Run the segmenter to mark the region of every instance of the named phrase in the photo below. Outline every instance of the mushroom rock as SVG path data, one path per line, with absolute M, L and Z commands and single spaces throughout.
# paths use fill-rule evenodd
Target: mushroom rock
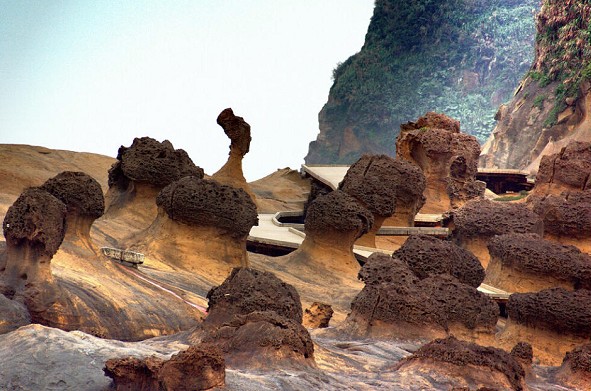
M 560 195 L 550 195 L 539 197 L 535 194 L 528 197 L 528 204 L 533 207 L 533 211 L 543 218 L 544 226 L 544 237 L 549 240 L 564 244 L 574 245 L 586 253 L 591 253 L 591 189 L 578 192 L 565 192 Z
M 533 380 L 537 377 L 533 372 L 532 368 L 533 360 L 533 350 L 532 345 L 526 342 L 518 342 L 511 350 L 510 354 L 520 363 L 526 374 L 526 380 Z
M 513 345 L 517 342 L 527 342 L 532 345 L 535 356 L 540 359 L 541 365 L 559 365 L 566 352 L 577 346 L 591 341 L 591 330 L 589 326 L 591 322 L 591 291 L 583 289 L 575 291 L 568 291 L 563 288 L 552 288 L 533 293 L 516 293 L 511 295 L 507 304 L 508 318 L 505 329 L 498 336 L 499 343 L 503 345 Z
M 356 240 L 371 229 L 374 222 L 371 212 L 357 202 L 356 199 L 342 191 L 337 190 L 317 198 L 309 205 L 305 220 L 305 227 L 306 237 L 297 250 L 285 256 L 276 258 L 277 265 L 293 269 L 297 268 L 299 273 L 303 273 L 323 279 L 330 278 L 356 278 L 360 266 L 353 252 L 353 247 Z
M 91 250 L 93 249 L 90 237 L 90 231 L 92 223 L 104 213 L 104 198 L 100 184 L 93 178 L 82 172 L 65 171 L 46 181 L 41 188 L 54 196 L 63 202 L 66 207 L 66 229 L 64 243 L 62 246 L 70 244 L 81 245 Z
M 424 203 L 423 192 L 425 188 L 425 178 L 419 167 L 412 163 L 402 160 L 397 160 L 385 155 L 364 155 L 354 164 L 350 167 L 342 181 L 339 185 L 339 189 L 352 196 L 368 209 L 373 214 L 374 223 L 370 232 L 359 239 L 356 244 L 372 247 L 376 247 L 375 236 L 386 218 L 392 218 L 394 224 L 404 226 L 413 226 L 415 215 Z
M 220 168 L 211 178 L 223 184 L 230 185 L 244 190 L 255 200 L 257 200 L 249 185 L 244 177 L 242 165 L 242 161 L 244 157 L 249 151 L 251 139 L 250 126 L 243 118 L 235 115 L 231 108 L 226 108 L 217 116 L 217 124 L 222 127 L 227 137 L 231 140 L 229 158 L 222 168 Z
M 109 189 L 106 196 L 107 202 L 107 210 L 103 219 L 112 219 L 120 218 L 125 219 L 126 224 L 138 229 L 146 228 L 153 221 L 157 214 L 157 208 L 154 201 L 160 190 L 169 184 L 186 176 L 194 176 L 202 179 L 204 175 L 203 170 L 195 165 L 186 152 L 181 149 L 174 149 L 173 145 L 167 140 L 160 142 L 149 137 L 135 138 L 130 147 L 120 146 L 116 161 L 109 171 Z
M 130 248 L 143 253 L 148 257 L 174 267 L 197 273 L 217 284 L 223 281 L 234 267 L 248 266 L 248 257 L 246 247 L 246 240 L 251 227 L 258 224 L 258 217 L 255 204 L 244 190 L 197 177 L 185 177 L 165 187 L 158 195 L 156 203 L 159 208 L 157 217 L 149 228 L 126 239 Z
M 424 194 L 427 201 L 421 210 L 424 213 L 442 213 L 451 209 L 461 206 L 469 200 L 483 198 L 486 184 L 476 180 L 477 166 L 480 153 L 480 146 L 476 138 L 460 132 L 459 122 L 441 114 L 430 112 L 416 121 L 401 125 L 401 130 L 396 142 L 396 149 L 397 157 L 416 163 L 423 170 L 426 180 L 426 188 Z
M 487 347 L 459 340 L 453 337 L 443 339 L 437 339 L 421 347 L 411 355 L 404 358 L 394 366 L 395 370 L 404 375 L 418 372 L 431 374 L 433 378 L 442 379 L 437 384 L 441 384 L 445 378 L 447 387 L 468 387 L 468 389 L 498 389 L 519 391 L 528 389 L 525 379 L 525 371 L 517 360 L 510 354 L 503 350 L 492 347 Z
M 569 387 L 572 387 L 577 390 L 587 390 L 591 389 L 591 342 L 583 345 L 578 346 L 571 351 L 567 352 L 555 377 L 558 380 Z
M 455 277 L 461 282 L 476 288 L 481 284 L 485 277 L 485 272 L 478 259 L 470 252 L 456 245 L 452 242 L 425 235 L 411 235 L 400 248 L 392 256 L 405 262 L 412 271 L 421 279 L 434 275 L 445 274 L 449 274 Z
M 591 142 L 584 142 L 572 141 L 557 154 L 543 156 L 541 160 L 536 178 L 536 183 L 532 193 L 539 195 L 547 195 L 551 194 L 558 195 L 563 192 L 578 192 L 591 188 Z
M 582 288 L 591 290 L 591 257 L 573 246 L 562 245 L 546 240 L 535 234 L 507 234 L 494 237 L 489 242 L 488 247 L 491 259 L 487 269 L 485 283 L 509 292 L 533 292 L 559 286 L 569 290 Z
M 314 345 L 309 333 L 301 323 L 281 315 L 274 311 L 256 311 L 241 315 L 237 314 L 229 321 L 224 323 L 210 333 L 203 339 L 203 343 L 209 343 L 220 347 L 229 366 L 236 368 L 261 368 L 295 366 L 303 365 L 314 366 Z
M 310 308 L 306 308 L 303 315 L 303 325 L 308 328 L 327 328 L 334 312 L 332 308 L 329 304 L 313 302 Z
M 452 240 L 460 246 L 472 252 L 480 261 L 483 267 L 487 268 L 490 258 L 487 246 L 490 239 L 497 235 L 512 233 L 528 233 L 543 234 L 543 222 L 539 216 L 522 204 L 508 203 L 485 200 L 473 200 L 468 202 L 463 206 L 450 212 L 443 221 L 452 231 Z
M 154 356 L 142 359 L 132 357 L 117 359 L 111 359 L 106 362 L 104 370 L 105 375 L 112 378 L 116 390 L 123 390 L 150 391 L 154 390 L 169 391 L 182 391 L 207 390 L 225 386 L 225 362 L 221 352 L 216 346 L 203 344 L 191 346 L 186 350 L 173 355 L 169 360 L 163 360 Z
M 57 251 L 65 236 L 66 206 L 54 196 L 39 188 L 29 188 L 24 191 L 7 211 L 3 224 L 3 230 L 6 241 L 6 253 L 4 257 L 4 263 L 0 265 L 4 295 L 8 290 L 11 296 L 16 293 L 22 294 L 27 284 L 36 283 L 51 285 L 53 281 L 50 264 L 52 258 Z
M 236 315 L 245 315 L 257 311 L 272 311 L 282 316 L 293 320 L 298 323 L 302 323 L 302 309 L 299 295 L 295 288 L 276 277 L 273 273 L 247 268 L 235 268 L 221 285 L 213 288 L 208 292 L 207 297 L 209 301 L 208 316 L 205 323 L 209 325 L 219 325 L 232 319 Z
M 360 273 L 365 282 L 365 286 L 351 304 L 351 312 L 347 318 L 344 329 L 349 333 L 366 336 L 416 338 L 432 338 L 445 337 L 451 333 L 469 339 L 491 339 L 494 334 L 499 310 L 495 302 L 471 286 L 459 282 L 456 278 L 446 274 L 431 276 L 421 280 L 401 261 L 383 254 L 372 254 Z

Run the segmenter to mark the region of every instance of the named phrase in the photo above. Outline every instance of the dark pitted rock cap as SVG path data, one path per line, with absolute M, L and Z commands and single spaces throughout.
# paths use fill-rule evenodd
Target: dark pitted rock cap
M 215 387 L 221 387 L 225 385 L 225 361 L 222 352 L 219 347 L 209 344 L 192 345 L 186 350 L 180 352 L 172 356 L 171 359 L 163 363 L 158 373 L 158 378 L 160 383 L 164 390 L 187 391 L 212 389 Z
M 455 227 L 453 231 L 453 236 L 460 237 L 476 237 L 480 236 L 487 237 L 509 233 L 535 233 L 541 235 L 543 234 L 543 223 L 541 219 L 537 214 L 530 210 L 523 204 L 496 202 L 488 200 L 473 200 L 468 202 L 463 206 L 450 212 L 447 220 L 451 220 Z
M 242 315 L 257 311 L 273 311 L 280 315 L 300 323 L 302 322 L 302 308 L 299 295 L 294 287 L 282 281 L 270 272 L 246 268 L 234 268 L 229 276 L 220 286 L 212 288 L 206 296 L 209 301 L 208 316 L 205 322 L 212 323 L 224 322 L 236 315 Z
M 533 349 L 530 343 L 524 342 L 519 342 L 511 349 L 511 355 L 517 359 L 531 364 L 533 360 Z
M 566 186 L 577 189 L 586 189 L 591 187 L 591 143 L 587 142 L 571 141 L 567 146 L 562 149 L 560 153 L 542 157 L 536 179 L 536 184 L 551 183 Z
M 525 372 L 520 363 L 508 353 L 503 350 L 492 347 L 485 347 L 472 343 L 458 340 L 454 337 L 448 337 L 444 339 L 437 339 L 421 347 L 411 355 L 403 359 L 399 365 L 402 366 L 406 362 L 417 360 L 425 360 L 448 363 L 463 367 L 469 366 L 484 367 L 492 371 L 504 374 L 514 390 L 522 390 L 522 385 L 525 380 Z
M 397 192 L 398 186 L 403 182 L 409 182 L 414 179 L 419 180 L 422 171 L 415 172 L 417 178 L 402 178 L 397 169 L 397 164 L 395 159 L 385 155 L 363 155 L 360 159 L 349 168 L 344 178 L 339 185 L 339 189 L 352 196 L 364 205 L 373 213 L 378 215 L 387 217 L 392 215 L 395 211 Z M 424 190 L 424 176 L 422 176 L 422 184 Z M 419 198 L 422 193 L 415 196 Z M 419 191 L 416 187 L 414 191 Z
M 143 359 L 134 357 L 116 358 L 107 360 L 103 369 L 105 375 L 113 380 L 116 389 L 124 389 L 140 391 L 160 390 L 160 385 L 158 379 L 158 373 L 163 363 L 162 359 L 153 356 Z
M 217 124 L 223 128 L 226 135 L 231 141 L 230 150 L 236 150 L 243 156 L 248 153 L 251 140 L 250 125 L 241 117 L 234 115 L 234 114 L 231 108 L 226 108 L 217 116 Z
M 425 114 L 425 116 L 421 117 L 415 122 L 409 122 L 400 126 L 402 130 L 429 129 L 437 129 L 446 130 L 450 132 L 456 133 L 460 133 L 460 122 L 443 114 L 433 112 L 429 112 Z
M 424 235 L 411 235 L 405 242 L 393 255 L 407 264 L 410 269 L 421 279 L 434 275 L 449 274 L 455 277 L 461 282 L 476 288 L 481 284 L 485 276 L 485 272 L 478 259 L 470 252 L 458 246 L 451 242 L 430 236 Z
M 65 230 L 66 207 L 64 203 L 49 193 L 39 188 L 30 188 L 25 190 L 8 210 L 4 219 L 3 226 L 4 235 L 8 243 L 15 246 L 24 245 L 27 241 L 29 246 L 34 247 L 41 255 L 52 256 L 57 252 L 64 238 Z
M 204 343 L 213 343 L 221 348 L 230 360 L 234 354 L 244 353 L 249 357 L 246 366 L 251 366 L 255 362 L 259 361 L 263 363 L 285 358 L 285 352 L 289 352 L 291 358 L 304 359 L 313 358 L 314 345 L 308 331 L 298 322 L 280 315 L 274 311 L 256 311 L 245 314 L 235 314 L 232 319 L 226 322 L 204 339 Z M 260 354 L 261 349 L 266 350 L 267 358 Z M 278 356 L 274 357 L 274 351 L 278 351 Z M 280 349 L 284 351 L 279 353 Z
M 161 142 L 149 137 L 135 138 L 130 147 L 121 146 L 118 152 L 117 161 L 109 171 L 109 187 L 126 185 L 130 181 L 149 183 L 158 187 L 163 187 L 185 176 L 194 176 L 203 179 L 204 173 L 202 168 L 196 166 L 186 152 L 181 149 L 174 149 L 173 145 L 167 140 Z
M 74 214 L 96 218 L 99 218 L 104 212 L 105 205 L 103 193 L 100 184 L 92 177 L 82 172 L 65 171 L 46 181 L 40 188 L 48 192 L 60 200 L 66 205 L 68 214 Z
M 591 296 L 591 291 L 583 289 L 572 292 L 561 288 L 550 288 L 539 292 L 531 293 L 515 293 L 510 296 L 507 306 L 508 315 L 510 319 L 525 326 L 545 330 L 553 331 L 557 333 L 577 336 L 587 338 L 591 337 Z
M 568 366 L 574 372 L 584 372 L 591 375 L 591 343 L 590 343 L 575 347 L 571 352 L 567 352 L 563 360 L 562 366 Z
M 305 223 L 305 228 L 306 232 L 321 232 L 334 230 L 342 232 L 360 231 L 359 236 L 363 235 L 369 231 L 374 221 L 373 216 L 370 211 L 360 204 L 351 196 L 341 191 L 337 190 L 324 195 L 319 196 L 309 205 L 306 216 Z
M 540 198 L 534 196 L 530 202 L 534 205 L 533 208 L 534 212 L 541 216 L 543 220 L 545 232 L 555 235 L 573 238 L 583 239 L 591 237 L 591 189 L 580 192 L 571 192 L 568 197 L 551 195 L 546 197 Z
M 413 285 L 418 283 L 419 279 L 415 273 L 404 262 L 397 258 L 381 253 L 375 252 L 370 255 L 365 263 L 359 271 L 358 278 L 363 281 L 366 285 L 377 285 L 381 283 L 399 283 L 405 285 Z
M 227 185 L 223 185 L 213 180 L 204 180 L 197 177 L 185 177 L 172 183 L 161 190 L 156 200 L 157 205 L 163 208 L 171 219 L 191 226 L 211 226 L 226 230 L 233 236 L 239 238 L 246 237 L 253 226 L 258 224 L 258 217 L 256 206 L 249 195 L 244 190 Z
M 505 265 L 527 273 L 543 276 L 551 276 L 560 280 L 571 282 L 577 288 L 591 289 L 591 256 L 581 252 L 578 248 L 570 245 L 563 245 L 546 240 L 535 234 L 507 234 L 494 237 L 488 244 L 489 254 L 500 260 Z

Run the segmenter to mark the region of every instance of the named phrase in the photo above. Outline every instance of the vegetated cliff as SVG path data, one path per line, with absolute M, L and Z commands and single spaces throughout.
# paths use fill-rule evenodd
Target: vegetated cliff
M 498 123 L 484 149 L 480 164 L 487 167 L 516 168 L 536 172 L 542 155 L 557 153 L 572 140 L 591 141 L 591 119 L 589 115 L 591 107 L 591 3 L 587 0 L 544 0 L 541 10 L 537 17 L 536 56 L 534 63 L 522 82 L 511 102 L 506 106 L 501 106 L 497 115 Z
M 533 56 L 534 26 L 534 15 L 540 0 L 419 0 L 411 2 L 399 0 L 377 0 L 362 50 L 337 66 L 333 72 L 334 82 L 327 102 L 319 114 L 320 132 L 316 141 L 311 142 L 305 163 L 353 163 L 362 153 L 382 153 L 395 156 L 395 140 L 400 124 L 419 117 L 429 111 L 443 112 L 461 121 L 463 129 L 483 142 L 494 126 L 494 114 L 501 103 L 509 99 L 519 80 L 529 67 Z

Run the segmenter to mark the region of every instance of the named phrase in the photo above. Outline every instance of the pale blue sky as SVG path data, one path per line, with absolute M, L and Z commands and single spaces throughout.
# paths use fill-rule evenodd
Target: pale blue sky
M 229 106 L 251 125 L 253 141 L 244 162 L 245 177 L 252 181 L 283 167 L 300 168 L 309 143 L 316 138 L 318 131 L 317 114 L 327 100 L 333 67 L 361 49 L 373 9 L 373 0 L 296 0 L 92 1 L 38 1 L 0 0 L 0 142 L 39 145 L 51 148 L 91 152 L 115 156 L 120 145 L 130 145 L 135 136 L 150 136 L 160 140 L 169 139 L 175 147 L 186 149 L 195 163 L 211 175 L 227 160 L 229 141 L 215 121 L 220 111 Z

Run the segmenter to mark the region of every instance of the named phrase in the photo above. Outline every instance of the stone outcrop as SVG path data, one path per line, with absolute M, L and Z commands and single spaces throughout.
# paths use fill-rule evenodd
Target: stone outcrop
M 459 132 L 459 122 L 440 114 L 430 112 L 416 121 L 401 125 L 401 131 L 396 141 L 396 153 L 398 158 L 405 159 L 415 163 L 422 169 L 426 179 L 426 188 L 424 192 L 426 202 L 422 209 L 422 213 L 442 213 L 451 209 L 461 206 L 469 200 L 483 198 L 485 189 L 485 183 L 476 180 L 478 157 L 480 153 L 480 146 L 475 137 Z
M 411 355 L 403 359 L 395 367 L 396 371 L 409 373 L 417 370 L 433 373 L 433 376 L 447 378 L 455 387 L 468 387 L 468 389 L 510 389 L 518 391 L 528 389 L 525 380 L 525 371 L 517 360 L 510 354 L 503 350 L 491 347 L 486 347 L 449 337 L 444 339 L 437 339 L 423 346 Z
M 360 267 L 353 252 L 353 246 L 356 240 L 371 229 L 374 222 L 372 213 L 356 201 L 356 199 L 342 191 L 336 190 L 325 195 L 317 197 L 308 208 L 305 220 L 305 228 L 306 236 L 303 242 L 297 250 L 283 257 L 276 258 L 276 263 L 291 269 L 299 269 L 303 272 L 322 279 L 342 276 L 352 278 L 356 277 Z
M 507 325 L 498 337 L 501 344 L 512 345 L 518 342 L 527 342 L 531 344 L 534 350 L 534 354 L 543 365 L 559 365 L 566 352 L 571 350 L 576 346 L 591 341 L 591 332 L 588 326 L 591 321 L 591 291 L 583 289 L 572 292 L 561 288 L 551 288 L 533 293 L 516 293 L 511 295 L 507 304 L 508 318 Z
M 394 221 L 394 225 L 409 226 L 414 226 L 414 217 L 424 203 L 423 192 L 425 188 L 425 178 L 419 167 L 407 161 L 394 159 L 385 155 L 364 155 L 354 164 L 350 167 L 342 181 L 339 185 L 339 189 L 352 196 L 371 211 L 375 220 L 370 232 L 359 239 L 356 244 L 372 247 L 376 247 L 375 240 L 375 235 L 387 218 Z
M 219 348 L 212 345 L 193 345 L 186 350 L 173 355 L 169 360 L 164 360 L 154 356 L 142 359 L 132 357 L 117 359 L 111 359 L 106 362 L 104 370 L 105 375 L 113 379 L 116 390 L 158 391 L 182 391 L 207 390 L 225 386 L 225 363 Z
M 186 152 L 181 149 L 175 149 L 168 140 L 161 142 L 149 137 L 135 138 L 131 146 L 127 147 L 120 146 L 117 156 L 117 160 L 109 171 L 109 189 L 106 196 L 107 209 L 104 218 L 110 220 L 125 219 L 127 224 L 139 230 L 148 227 L 157 215 L 157 208 L 154 201 L 159 192 L 167 185 L 186 176 L 194 176 L 202 179 L 204 175 L 203 170 L 195 165 Z
M 165 187 L 157 196 L 158 215 L 150 227 L 126 239 L 127 247 L 145 254 L 149 257 L 176 268 L 196 273 L 216 284 L 222 283 L 233 267 L 248 266 L 248 255 L 246 249 L 246 240 L 251 227 L 259 223 L 255 204 L 244 190 L 221 184 L 215 181 L 189 176 L 176 181 Z
M 353 334 L 368 336 L 439 338 L 446 336 L 450 333 L 466 338 L 475 339 L 481 336 L 490 337 L 494 332 L 499 309 L 494 302 L 471 286 L 459 282 L 456 278 L 446 274 L 430 276 L 421 280 L 401 261 L 383 254 L 376 253 L 369 257 L 360 274 L 366 284 L 351 304 L 351 312 L 347 319 L 345 329 Z M 375 271 L 382 272 L 376 276 Z
M 305 309 L 303 316 L 303 325 L 308 328 L 324 328 L 328 327 L 331 319 L 334 312 L 332 308 L 329 304 L 314 302 L 310 307 Z
M 544 239 L 534 234 L 506 234 L 494 237 L 489 241 L 488 246 L 491 259 L 486 272 L 486 283 L 509 292 L 533 292 L 559 286 L 571 290 L 582 288 L 591 290 L 591 257 L 572 246 L 561 245 Z
M 530 70 L 524 77 L 508 105 L 500 108 L 496 118 L 497 124 L 483 150 L 481 165 L 488 167 L 523 169 L 532 172 L 536 171 L 543 156 L 557 153 L 572 140 L 591 142 L 591 84 L 589 80 L 589 55 L 591 44 L 587 38 L 591 9 L 591 5 L 583 0 L 545 0 L 537 18 L 536 57 Z
M 478 257 L 483 267 L 487 268 L 490 258 L 487 246 L 490 239 L 497 235 L 512 233 L 533 233 L 543 235 L 543 223 L 540 217 L 522 204 L 507 203 L 484 200 L 474 200 L 467 203 L 462 207 L 452 211 L 446 217 L 444 222 L 452 231 L 452 240 L 460 246 L 468 250 Z
M 478 259 L 470 252 L 456 245 L 452 242 L 425 235 L 411 235 L 400 248 L 394 252 L 393 257 L 400 259 L 421 279 L 434 275 L 449 274 L 453 276 L 463 283 L 477 288 L 482 282 L 485 276 L 485 272 Z
M 569 387 L 573 387 L 578 390 L 582 390 L 591 389 L 591 343 L 586 343 L 588 344 L 581 345 L 566 353 L 561 366 L 556 375 L 557 379 Z
M 542 157 L 536 178 L 536 183 L 534 189 L 534 194 L 541 195 L 553 194 L 557 195 L 563 192 L 577 192 L 591 188 L 591 180 L 589 177 L 591 174 L 591 142 L 581 142 L 573 141 L 561 149 L 559 153 Z
M 224 184 L 243 189 L 255 200 L 255 196 L 243 175 L 242 161 L 244 157 L 249 151 L 251 139 L 250 126 L 243 118 L 235 115 L 231 108 L 226 108 L 217 116 L 217 124 L 222 127 L 226 135 L 231 141 L 228 161 L 217 172 L 212 175 L 212 179 Z
M 237 315 L 246 315 L 252 312 L 272 311 L 283 317 L 291 319 L 298 323 L 302 323 L 302 311 L 299 294 L 294 287 L 282 281 L 273 274 L 269 272 L 245 268 L 235 268 L 222 284 L 210 290 L 207 296 L 209 303 L 207 324 L 222 324 L 232 319 Z

